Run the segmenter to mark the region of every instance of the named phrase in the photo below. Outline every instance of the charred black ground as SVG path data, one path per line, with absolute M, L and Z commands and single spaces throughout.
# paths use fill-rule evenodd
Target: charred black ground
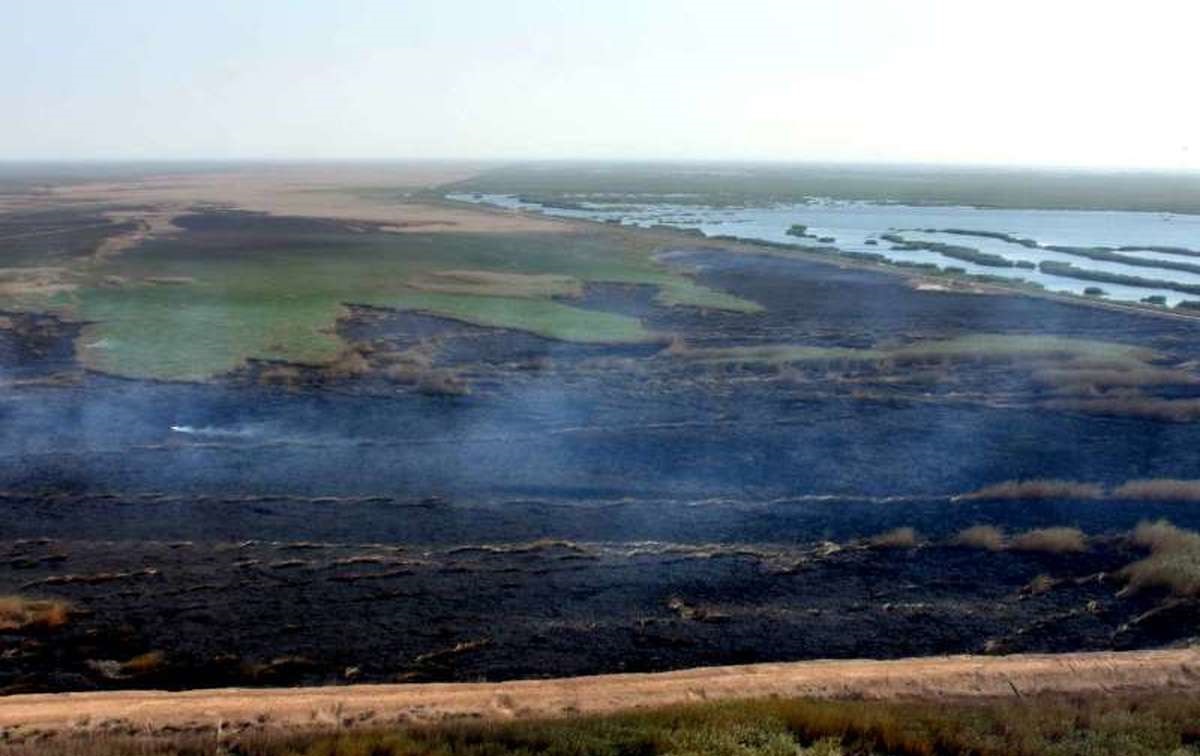
M 740 355 L 700 359 L 710 350 L 787 344 L 836 349 L 893 349 L 976 334 L 1041 335 L 1121 343 L 1155 352 L 1153 368 L 1187 372 L 1198 357 L 1197 322 L 1011 294 L 919 290 L 895 274 L 705 247 L 679 247 L 666 257 L 704 285 L 763 305 L 763 313 L 738 313 L 656 304 L 652 286 L 593 283 L 572 306 L 634 316 L 663 338 L 638 345 L 573 344 L 411 312 L 351 306 L 338 331 L 357 356 L 341 369 L 257 361 L 207 384 L 125 380 L 83 370 L 73 359 L 79 325 L 17 312 L 0 313 L 0 489 L 0 593 L 63 598 L 76 609 L 63 627 L 1 631 L 0 689 L 7 691 L 412 679 L 497 679 L 819 657 L 887 657 L 935 653 L 1127 648 L 1181 641 L 1197 634 L 1195 605 L 1152 595 L 1120 597 L 1114 572 L 1140 556 L 1122 537 L 1141 520 L 1164 517 L 1183 527 L 1200 527 L 1200 508 L 1185 503 L 1102 500 L 975 501 L 953 498 L 1003 480 L 1065 478 L 1110 485 L 1141 478 L 1200 478 L 1200 429 L 1186 413 L 1200 388 L 1185 380 L 1080 395 L 1047 378 L 1048 366 L 992 357 L 866 361 L 837 357 L 781 363 Z M 1012 532 L 1050 526 L 1079 527 L 1092 539 L 1084 553 L 991 552 L 950 545 L 955 532 L 975 524 L 996 524 Z M 918 548 L 869 548 L 865 539 L 906 525 L 920 532 Z M 226 235 L 238 232 L 235 216 L 187 222 Z M 287 225 L 288 234 L 328 234 L 328 224 Z M 243 232 L 276 234 L 277 226 L 257 218 Z

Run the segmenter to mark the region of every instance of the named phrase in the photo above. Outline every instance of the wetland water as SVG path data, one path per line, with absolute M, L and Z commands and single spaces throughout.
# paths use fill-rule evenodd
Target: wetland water
M 832 246 L 843 252 L 880 254 L 895 262 L 933 264 L 941 268 L 956 267 L 972 274 L 1001 276 L 1036 283 L 1051 291 L 1083 294 L 1088 287 L 1099 287 L 1110 299 L 1133 301 L 1159 295 L 1171 306 L 1188 299 L 1200 299 L 1200 294 L 1163 287 L 1094 281 L 1027 268 L 986 265 L 954 258 L 929 249 L 899 249 L 881 236 L 896 233 L 908 242 L 931 242 L 967 247 L 1012 261 L 1069 263 L 1083 270 L 1200 286 L 1200 272 L 1154 267 L 1154 262 L 1200 265 L 1200 216 L 1149 212 L 996 209 L 961 206 L 924 206 L 816 199 L 800 203 L 753 207 L 663 203 L 623 202 L 618 196 L 603 202 L 570 202 L 572 207 L 549 206 L 510 194 L 454 193 L 448 199 L 544 213 L 548 215 L 642 226 L 664 225 L 701 231 L 706 237 L 727 236 L 778 243 Z M 1085 248 L 1102 247 L 1145 261 L 1149 265 L 1131 265 L 1048 249 L 1052 246 Z M 1004 234 L 1038 243 L 1030 247 L 1009 240 L 943 232 L 948 229 Z M 795 223 L 807 226 L 808 238 L 786 233 Z M 1163 252 L 1160 248 L 1178 248 L 1179 252 Z

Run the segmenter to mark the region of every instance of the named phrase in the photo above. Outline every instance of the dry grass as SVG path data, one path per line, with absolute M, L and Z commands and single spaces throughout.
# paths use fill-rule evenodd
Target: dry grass
M 1168 422 L 1190 422 L 1200 419 L 1200 399 L 1167 399 L 1152 397 L 1122 397 L 1083 398 L 1057 399 L 1044 402 L 1042 406 L 1054 410 L 1107 416 L 1126 417 L 1135 417 Z
M 161 651 L 151 651 L 132 658 L 122 664 L 122 670 L 126 675 L 140 676 L 157 672 L 165 666 L 167 656 Z
M 342 728 L 335 732 L 222 732 L 219 721 L 199 732 L 180 734 L 139 734 L 134 723 L 125 720 L 49 740 L 35 738 L 8 746 L 13 756 L 208 756 L 217 752 L 249 756 L 486 756 L 548 754 L 556 756 L 630 755 L 647 756 L 837 756 L 855 754 L 1013 756 L 1130 756 L 1193 755 L 1199 734 L 1200 701 L 1187 691 L 1119 692 L 1103 695 L 1038 695 L 983 699 L 979 701 L 910 699 L 897 701 L 784 699 L 688 704 L 603 715 L 581 715 L 556 719 L 486 723 L 448 719 L 437 722 Z
M 379 351 L 372 356 L 374 361 L 386 367 L 394 365 L 407 366 L 416 369 L 428 369 L 433 366 L 436 347 L 428 342 L 422 342 L 403 351 Z
M 1006 481 L 988 486 L 957 498 L 972 500 L 1032 500 L 1055 499 L 1101 499 L 1104 495 L 1103 488 L 1098 484 L 1052 479 L 1034 479 Z
M 1154 522 L 1141 522 L 1132 533 L 1131 540 L 1136 546 L 1153 551 L 1168 551 L 1200 547 L 1200 533 L 1179 528 L 1166 520 L 1161 519 Z
M 37 599 L 16 595 L 0 596 L 0 631 L 22 631 L 36 629 L 54 629 L 64 625 L 68 622 L 72 609 L 67 602 L 55 599 Z
M 0 297 L 24 297 L 28 296 L 43 297 L 73 291 L 78 287 L 69 280 L 69 273 L 65 268 L 49 267 L 40 267 L 36 268 L 0 268 Z
M 560 232 L 574 228 L 570 222 L 517 213 L 466 206 L 424 203 L 403 195 L 402 189 L 414 190 L 466 178 L 479 172 L 480 166 L 452 165 L 398 164 L 391 166 L 281 166 L 259 170 L 228 173 L 161 175 L 118 182 L 90 182 L 52 187 L 48 192 L 20 200 L 35 208 L 90 203 L 154 206 L 153 213 L 165 218 L 186 212 L 196 205 L 216 205 L 283 216 L 325 218 L 384 225 L 383 229 L 396 233 L 497 233 Z M 363 191 L 363 187 L 388 187 L 383 193 Z M 150 221 L 147 213 L 139 213 L 139 220 Z
M 1052 527 L 1048 528 L 1031 530 L 1014 537 L 1010 543 L 1010 549 L 1018 551 L 1049 553 L 1053 554 L 1080 553 L 1087 550 L 1087 542 L 1085 534 L 1078 529 L 1067 527 Z
M 331 362 L 322 367 L 322 375 L 328 380 L 344 380 L 363 376 L 369 373 L 371 369 L 370 363 L 365 355 L 366 348 L 361 345 L 352 345 L 342 350 Z
M 996 334 L 981 333 L 942 340 L 923 341 L 893 348 L 859 348 L 825 347 L 779 343 L 737 347 L 709 348 L 682 348 L 671 351 L 672 355 L 700 361 L 778 363 L 821 362 L 846 363 L 890 363 L 894 365 L 933 364 L 942 365 L 959 362 L 1017 362 L 1043 366 L 1047 360 L 1069 361 L 1076 364 L 1101 365 L 1110 370 L 1138 369 L 1159 355 L 1151 350 L 1124 344 L 1049 336 Z
M 1101 388 L 1124 387 L 1149 387 L 1183 385 L 1194 385 L 1200 382 L 1200 377 L 1180 369 L 1159 367 L 1143 364 L 1123 368 L 1092 366 L 1053 368 L 1036 371 L 1033 376 L 1036 381 L 1069 394 L 1086 394 Z
M 889 549 L 910 549 L 919 546 L 919 535 L 913 527 L 899 527 L 877 535 L 870 539 L 870 546 L 874 548 Z
M 1050 592 L 1055 586 L 1059 584 L 1055 579 L 1048 575 L 1044 574 L 1038 574 L 1022 589 L 1022 593 L 1026 595 L 1041 595 Z
M 1150 555 L 1123 568 L 1118 575 L 1126 581 L 1125 594 L 1153 588 L 1166 589 L 1175 596 L 1186 597 L 1200 597 L 1200 533 L 1179 528 L 1164 520 L 1151 523 L 1140 523 L 1133 533 L 1131 540 L 1135 545 L 1150 550 Z
M 954 545 L 982 549 L 995 552 L 1003 550 L 1005 546 L 1005 539 L 1003 531 L 998 527 L 987 525 L 976 525 L 960 531 L 950 542 Z
M 418 392 L 430 395 L 455 396 L 470 395 L 470 386 L 468 381 L 452 370 L 434 367 L 434 347 L 426 342 L 403 351 L 382 352 L 372 355 L 372 361 L 379 366 L 379 372 L 385 380 L 397 384 L 415 387 Z
M 1144 479 L 1129 481 L 1113 490 L 1111 494 L 1112 498 L 1151 501 L 1200 501 L 1200 480 L 1166 479 Z

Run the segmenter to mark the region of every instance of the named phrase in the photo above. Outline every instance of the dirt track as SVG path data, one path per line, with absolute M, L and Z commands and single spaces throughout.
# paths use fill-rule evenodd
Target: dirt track
M 284 689 L 226 689 L 180 692 L 117 692 L 15 696 L 0 700 L 0 729 L 12 734 L 124 729 L 141 733 L 178 730 L 325 727 L 351 723 L 430 721 L 462 717 L 496 719 L 557 716 L 574 713 L 596 713 L 692 701 L 775 696 L 803 697 L 938 698 L 1023 695 L 1041 692 L 1075 693 L 1152 690 L 1200 691 L 1200 648 L 1178 650 L 994 657 L 962 656 L 884 661 L 819 661 L 706 668 L 654 674 L 634 674 L 496 683 L 371 685 Z

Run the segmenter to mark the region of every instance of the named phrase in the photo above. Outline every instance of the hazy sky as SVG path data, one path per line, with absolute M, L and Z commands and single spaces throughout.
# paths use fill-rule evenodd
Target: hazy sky
M 360 158 L 383 157 L 865 160 L 1086 165 L 1200 170 L 1199 2 L 1195 0 L 678 0 L 429 0 L 0 0 L 0 158 Z

